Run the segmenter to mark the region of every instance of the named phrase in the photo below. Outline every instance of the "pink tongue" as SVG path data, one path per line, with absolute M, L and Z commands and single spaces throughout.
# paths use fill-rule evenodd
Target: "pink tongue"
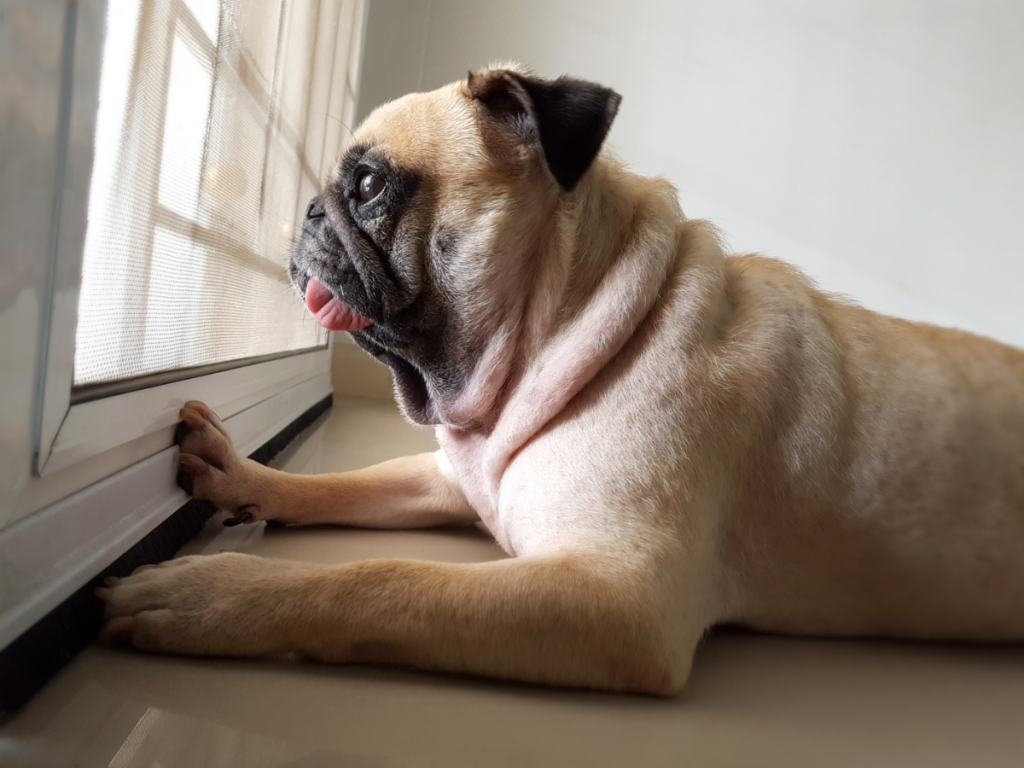
M 314 314 L 316 322 L 323 327 L 332 331 L 354 331 L 361 330 L 372 324 L 371 320 L 363 317 L 346 305 L 334 298 L 330 291 L 314 279 L 310 279 L 305 294 L 306 305 L 310 312 Z

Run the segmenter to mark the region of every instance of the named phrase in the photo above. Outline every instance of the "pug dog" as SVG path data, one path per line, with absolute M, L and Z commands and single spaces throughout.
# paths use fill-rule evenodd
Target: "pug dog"
M 201 402 L 186 403 L 178 479 L 193 495 L 237 513 L 233 521 L 405 528 L 482 522 L 512 558 L 462 565 L 384 558 L 340 565 L 298 564 L 232 553 L 176 559 L 138 572 L 101 590 L 107 617 L 103 639 L 122 637 L 140 650 L 247 657 L 290 652 L 329 662 L 378 662 L 543 684 L 668 695 L 685 685 L 697 644 L 712 625 L 730 623 L 772 633 L 989 642 L 1024 640 L 1024 352 L 971 334 L 882 316 L 822 292 L 792 267 L 759 256 L 726 254 L 712 225 L 685 217 L 667 180 L 639 176 L 601 148 L 621 98 L 602 85 L 566 77 L 547 81 L 518 66 L 495 66 L 433 92 L 410 95 L 380 107 L 361 125 L 320 195 L 310 203 L 290 267 L 293 283 L 322 327 L 349 332 L 359 346 L 392 368 L 397 398 L 409 420 L 435 426 L 440 450 L 342 474 L 297 477 L 237 456 L 219 419 Z

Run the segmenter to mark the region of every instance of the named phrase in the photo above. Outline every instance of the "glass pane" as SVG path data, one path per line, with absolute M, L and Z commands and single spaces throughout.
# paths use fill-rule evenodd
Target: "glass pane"
M 208 63 L 201 62 L 177 34 L 173 44 L 167 93 L 158 192 L 158 204 L 188 219 L 195 220 L 199 203 L 200 185 L 212 83 L 212 73 Z
M 286 266 L 307 200 L 318 191 L 346 136 L 329 123 L 350 112 L 354 99 L 345 62 L 361 16 L 361 3 L 308 0 L 110 0 L 77 337 L 74 383 L 77 387 L 321 346 L 327 335 L 307 318 L 287 279 Z

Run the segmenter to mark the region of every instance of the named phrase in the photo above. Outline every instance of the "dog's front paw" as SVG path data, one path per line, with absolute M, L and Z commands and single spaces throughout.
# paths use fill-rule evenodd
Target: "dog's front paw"
M 253 462 L 238 455 L 225 428 L 215 413 L 204 402 L 188 401 L 180 411 L 181 422 L 176 436 L 179 447 L 177 481 L 182 488 L 195 498 L 210 501 L 219 507 L 234 513 L 234 517 L 226 521 L 226 526 L 268 519 L 261 497 L 261 491 Z
M 304 567 L 299 564 L 234 553 L 223 553 L 218 555 L 185 557 L 139 568 L 131 576 L 121 579 L 107 578 L 106 587 L 95 590 L 105 605 L 105 624 L 100 635 L 100 642 L 125 641 L 140 650 L 198 655 L 259 656 L 290 651 L 293 644 L 288 633 L 295 622 L 286 615 L 293 605 L 285 596 L 290 578 Z

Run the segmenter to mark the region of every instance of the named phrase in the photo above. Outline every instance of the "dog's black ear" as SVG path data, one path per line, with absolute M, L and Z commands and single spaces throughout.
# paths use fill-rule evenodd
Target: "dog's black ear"
M 481 103 L 490 115 L 508 122 L 527 137 L 538 141 L 551 174 L 563 189 L 572 191 L 597 156 L 619 107 L 621 96 L 612 90 L 598 84 L 563 76 L 553 81 L 528 76 L 509 70 L 492 70 L 479 73 L 470 72 L 467 84 L 470 95 Z

